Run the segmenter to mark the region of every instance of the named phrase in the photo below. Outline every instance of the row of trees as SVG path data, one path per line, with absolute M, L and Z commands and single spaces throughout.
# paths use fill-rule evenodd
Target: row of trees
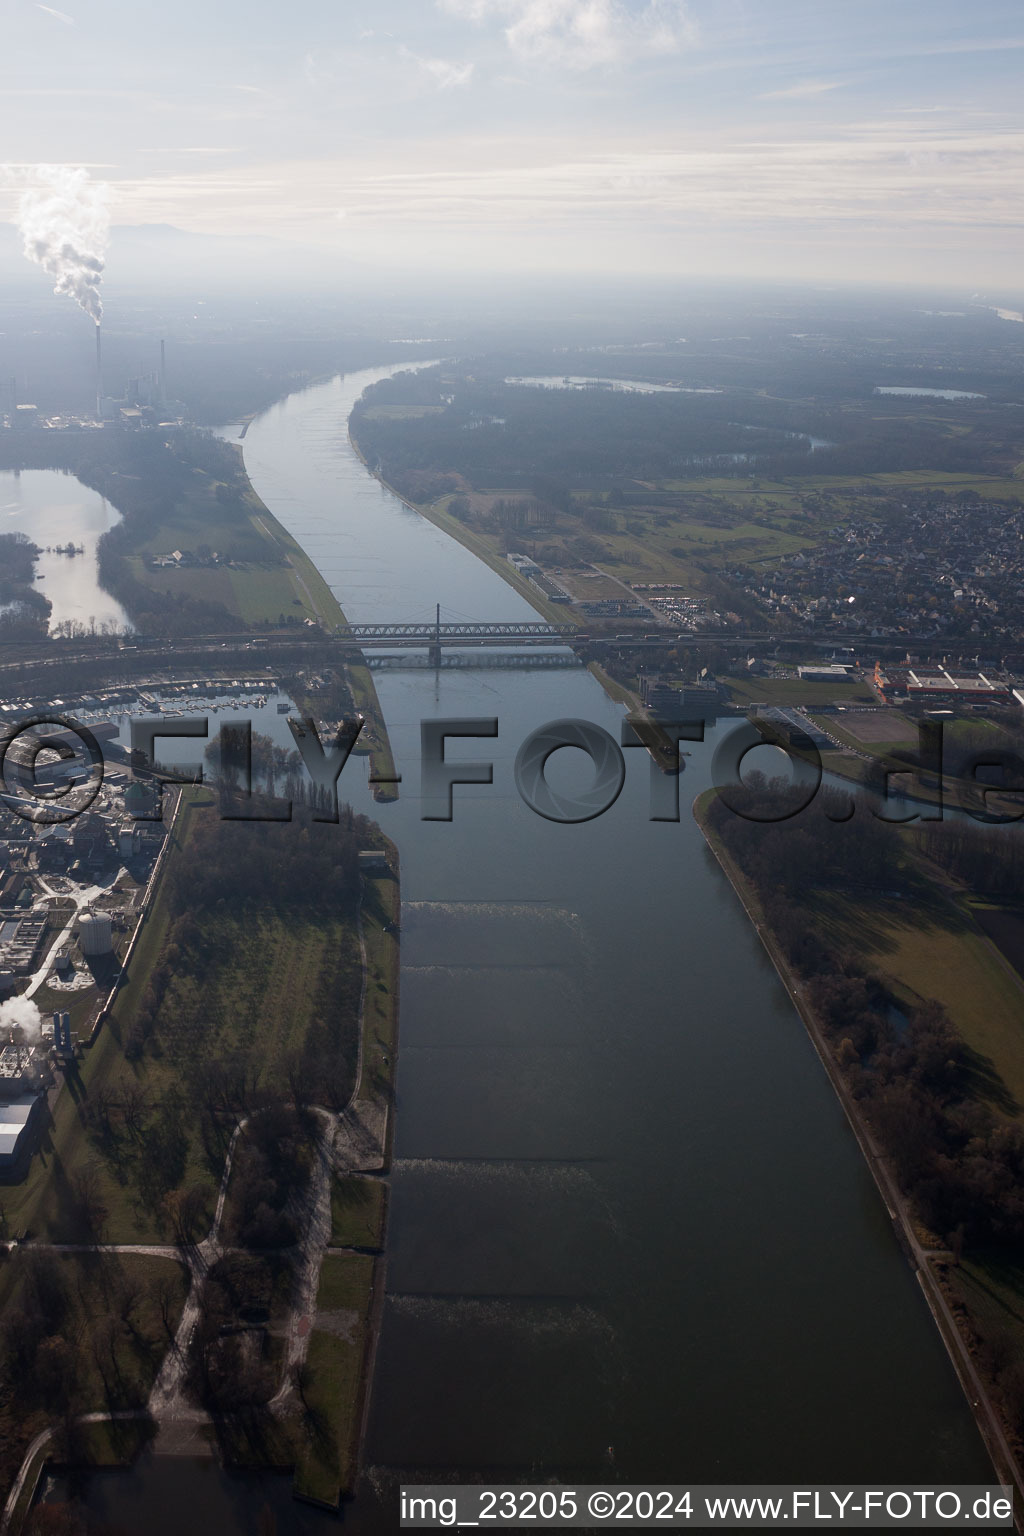
M 981 825 L 959 818 L 921 827 L 917 835 L 927 857 L 977 893 L 1017 901 L 1024 890 L 1024 839 L 1019 828 Z
M 98 1410 L 112 1412 L 143 1407 L 163 1353 L 173 1339 L 186 1287 L 183 1270 L 172 1264 L 139 1266 L 110 1253 L 71 1257 L 29 1247 L 3 1256 L 10 1299 L 0 1322 L 0 1486 L 7 1486 L 20 1464 L 28 1440 L 47 1424 L 70 1425 L 80 1414 Z
M 22 532 L 0 534 L 0 642 L 32 641 L 45 636 L 52 605 L 35 584 L 35 563 L 40 551 Z

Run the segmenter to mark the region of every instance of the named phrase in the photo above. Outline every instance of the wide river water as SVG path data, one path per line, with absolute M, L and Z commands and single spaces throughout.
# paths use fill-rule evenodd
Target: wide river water
M 520 744 L 535 727 L 563 717 L 587 718 L 617 735 L 621 712 L 586 671 L 380 671 L 376 681 L 403 782 L 396 805 L 373 805 L 365 785 L 366 759 L 352 760 L 341 779 L 355 805 L 373 815 L 401 850 L 403 911 L 401 1021 L 386 1304 L 373 1384 L 363 1479 L 344 1524 L 360 1533 L 397 1530 L 397 1482 L 453 1479 L 905 1483 L 921 1486 L 992 1481 L 991 1467 L 925 1302 L 802 1023 L 690 814 L 691 799 L 709 782 L 711 750 L 724 721 L 687 760 L 678 824 L 649 822 L 647 755 L 629 752 L 626 785 L 612 811 L 585 825 L 554 825 L 528 810 L 515 790 L 511 767 Z M 314 559 L 352 621 L 446 618 L 535 620 L 534 610 L 490 569 L 372 480 L 346 440 L 351 405 L 384 368 L 348 376 L 289 397 L 251 425 L 243 449 L 255 490 Z M 498 717 L 498 738 L 449 744 L 448 755 L 494 762 L 494 785 L 456 788 L 452 823 L 421 821 L 419 761 L 422 718 Z M 179 1468 L 175 1484 L 198 1531 L 207 1508 L 223 1532 L 254 1528 Z M 321 1517 L 275 1500 L 280 1532 L 321 1529 Z M 109 1519 L 137 1508 L 141 1470 L 102 1503 Z M 160 1511 L 147 1499 L 146 1528 L 161 1536 Z

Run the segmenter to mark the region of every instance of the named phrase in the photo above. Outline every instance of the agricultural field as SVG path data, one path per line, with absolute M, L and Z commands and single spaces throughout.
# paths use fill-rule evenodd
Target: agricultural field
M 148 589 L 175 597 L 188 596 L 219 604 L 245 623 L 277 623 L 280 618 L 313 618 L 330 628 L 343 619 L 339 606 L 303 552 L 250 489 L 227 509 L 216 493 L 221 481 L 192 486 L 127 558 L 134 578 Z M 199 550 L 216 551 L 234 560 L 217 565 L 153 566 L 150 562 L 177 549 L 193 553 Z

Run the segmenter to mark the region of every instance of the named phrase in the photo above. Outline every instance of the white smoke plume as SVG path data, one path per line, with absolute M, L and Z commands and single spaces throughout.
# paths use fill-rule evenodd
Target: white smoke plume
M 10 999 L 0 1005 L 0 1044 L 8 1038 L 12 1027 L 18 1026 L 22 1030 L 24 1043 L 29 1044 L 37 1044 L 41 1038 L 42 1015 L 36 1003 L 27 997 L 19 996 Z
M 18 203 L 17 220 L 26 257 L 39 265 L 56 279 L 53 292 L 71 297 L 99 325 L 102 315 L 100 288 L 109 236 L 109 186 L 93 180 L 84 168 L 42 164 L 23 174 L 28 183 Z

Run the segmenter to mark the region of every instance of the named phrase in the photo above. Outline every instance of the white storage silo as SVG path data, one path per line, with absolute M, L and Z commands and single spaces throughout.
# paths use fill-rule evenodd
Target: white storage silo
M 88 958 L 101 957 L 112 953 L 112 920 L 107 913 L 86 911 L 81 917 L 79 927 L 79 942 L 82 954 Z

